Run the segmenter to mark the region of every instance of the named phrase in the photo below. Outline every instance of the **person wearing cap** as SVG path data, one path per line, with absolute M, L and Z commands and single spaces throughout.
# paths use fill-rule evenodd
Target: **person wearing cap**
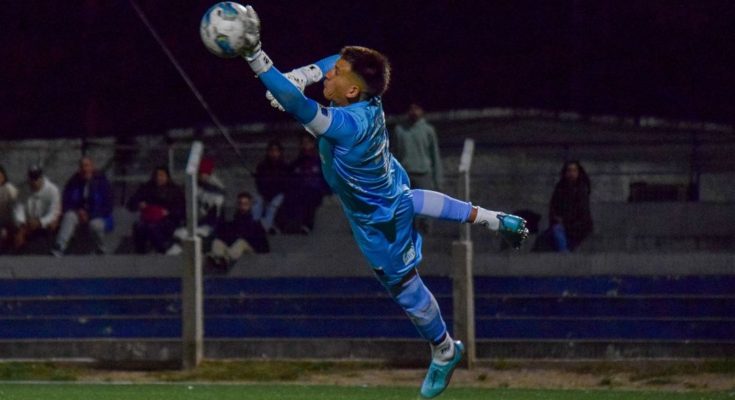
M 14 247 L 16 251 L 22 251 L 31 240 L 50 240 L 51 236 L 58 226 L 58 222 L 61 211 L 61 200 L 58 187 L 45 176 L 40 166 L 34 165 L 29 168 L 27 186 L 23 188 L 14 209 L 14 218 L 17 229 L 14 238 Z
M 64 254 L 70 241 L 74 235 L 79 225 L 88 225 L 95 247 L 95 253 L 104 255 L 105 249 L 103 239 L 105 233 L 111 231 L 114 225 L 112 216 L 113 204 L 112 191 L 109 182 L 103 173 L 95 169 L 94 161 L 89 157 L 85 156 L 79 160 L 79 169 L 66 183 L 63 193 L 63 214 L 60 226 L 52 252 L 56 257 Z
M 204 238 L 204 247 L 207 248 L 207 244 L 213 236 L 216 228 L 223 218 L 223 208 L 225 200 L 225 186 L 222 182 L 214 173 L 214 159 L 207 157 L 201 159 L 198 172 L 197 202 L 198 208 L 197 236 Z M 179 227 L 174 233 L 174 239 L 180 241 L 186 238 L 188 234 L 186 227 Z M 179 243 L 174 243 L 167 251 L 167 255 L 175 255 L 180 254 L 183 250 Z

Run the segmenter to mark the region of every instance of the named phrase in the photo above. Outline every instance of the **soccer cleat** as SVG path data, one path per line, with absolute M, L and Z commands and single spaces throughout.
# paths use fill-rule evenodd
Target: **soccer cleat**
M 500 222 L 500 225 L 498 231 L 501 236 L 515 249 L 519 249 L 527 237 L 529 233 L 528 229 L 526 227 L 526 222 L 523 218 L 509 214 L 498 214 L 497 217 Z
M 420 393 L 423 398 L 434 398 L 443 392 L 448 385 L 455 369 L 463 357 L 464 349 L 464 344 L 460 341 L 454 341 L 455 347 L 455 353 L 453 358 L 445 364 L 441 365 L 432 360 L 425 378 L 422 385 Z

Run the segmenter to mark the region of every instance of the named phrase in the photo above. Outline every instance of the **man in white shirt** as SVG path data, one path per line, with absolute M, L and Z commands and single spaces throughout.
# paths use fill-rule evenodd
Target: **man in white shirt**
M 38 238 L 48 241 L 58 226 L 61 209 L 60 193 L 57 186 L 44 176 L 42 169 L 35 165 L 28 169 L 28 184 L 21 192 L 14 210 L 14 217 L 17 228 L 14 240 L 14 244 L 16 251 L 22 250 L 30 240 Z

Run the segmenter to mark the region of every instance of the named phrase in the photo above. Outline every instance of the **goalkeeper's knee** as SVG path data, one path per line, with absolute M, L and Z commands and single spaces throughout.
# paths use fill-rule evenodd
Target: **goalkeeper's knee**
M 389 289 L 392 295 L 395 300 L 407 314 L 423 338 L 429 341 L 435 342 L 441 338 L 446 332 L 446 325 L 442 317 L 437 301 L 418 275 L 414 270 L 406 280 Z

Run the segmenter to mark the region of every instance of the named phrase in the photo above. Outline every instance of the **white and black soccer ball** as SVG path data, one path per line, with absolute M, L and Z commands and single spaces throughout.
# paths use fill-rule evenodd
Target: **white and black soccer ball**
M 218 56 L 224 58 L 233 58 L 239 56 L 243 48 L 247 43 L 245 35 L 245 26 L 242 21 L 243 17 L 246 13 L 246 7 L 235 2 L 226 1 L 218 3 L 214 5 L 206 12 L 202 18 L 200 26 L 200 35 L 204 44 L 209 51 Z

